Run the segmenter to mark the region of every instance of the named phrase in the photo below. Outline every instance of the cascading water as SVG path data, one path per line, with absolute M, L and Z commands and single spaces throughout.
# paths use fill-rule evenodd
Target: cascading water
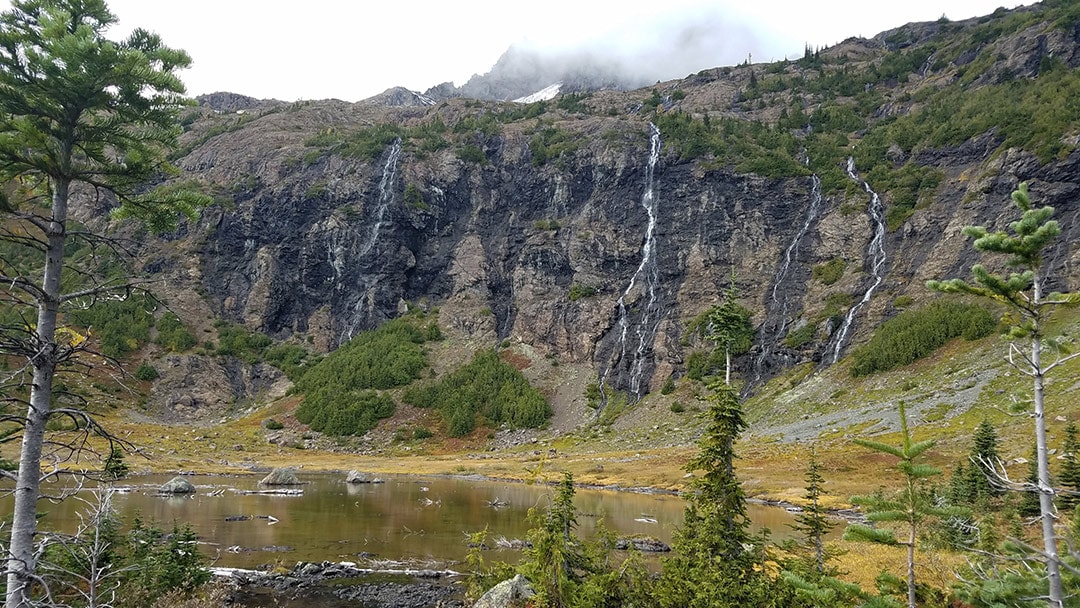
M 394 197 L 394 187 L 398 161 L 401 151 L 401 139 L 397 138 L 393 143 L 383 170 L 378 189 L 379 196 L 375 213 L 375 222 L 372 226 L 367 240 L 359 252 L 361 257 L 367 255 L 374 247 L 384 223 L 385 214 Z
M 402 143 L 399 137 L 391 145 L 378 186 L 378 197 L 373 215 L 375 219 L 356 258 L 364 258 L 375 249 L 381 231 L 386 223 L 384 219 L 388 209 L 395 199 L 395 185 L 399 158 L 402 150 Z M 352 319 L 342 331 L 340 342 L 343 343 L 354 336 L 366 316 L 375 308 L 375 289 L 380 277 L 376 272 L 364 272 L 360 277 L 361 288 L 356 291 L 361 294 L 349 307 Z
M 847 163 L 847 174 L 850 179 L 861 184 L 864 189 L 871 197 L 868 213 L 873 227 L 873 236 L 868 246 L 867 253 L 870 260 L 870 272 L 872 279 L 871 284 L 859 302 L 849 310 L 838 332 L 831 363 L 837 363 L 850 327 L 856 314 L 870 299 L 873 293 L 883 280 L 886 255 L 884 244 L 886 231 L 886 225 L 883 205 L 877 193 L 871 189 L 868 183 L 860 179 L 855 170 L 854 159 L 850 156 Z
M 647 360 L 646 354 L 657 332 L 660 320 L 657 289 L 659 282 L 655 233 L 658 199 L 655 189 L 654 177 L 661 150 L 661 135 L 659 129 L 650 122 L 650 152 L 646 170 L 645 190 L 640 205 L 645 209 L 648 219 L 642 250 L 642 258 L 628 285 L 617 302 L 619 335 L 617 349 L 618 357 L 605 371 L 601 378 L 600 386 L 603 391 L 608 373 L 613 366 L 623 365 L 629 374 L 629 392 L 636 397 L 641 397 L 641 383 Z M 632 330 L 636 337 L 636 345 L 631 346 L 631 315 L 627 301 L 634 293 L 640 282 L 642 303 L 639 307 L 639 316 Z
M 769 300 L 766 304 L 766 321 L 763 327 L 763 341 L 761 351 L 754 363 L 755 378 L 753 384 L 759 384 L 763 377 L 765 364 L 773 353 L 776 341 L 784 335 L 790 321 L 788 295 L 791 289 L 782 289 L 792 270 L 792 262 L 796 258 L 800 245 L 819 215 L 823 199 L 820 179 L 815 173 L 812 177 L 811 200 L 804 222 L 786 249 L 780 266 L 775 276 Z M 809 167 L 809 157 L 804 162 Z

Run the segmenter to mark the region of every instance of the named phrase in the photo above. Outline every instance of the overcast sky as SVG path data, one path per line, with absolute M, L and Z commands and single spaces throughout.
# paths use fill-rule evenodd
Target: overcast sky
M 192 96 L 221 90 L 283 100 L 337 98 L 354 102 L 398 85 L 421 91 L 447 80 L 460 84 L 476 73 L 485 73 L 512 43 L 562 49 L 584 45 L 609 51 L 644 45 L 687 44 L 695 38 L 709 37 L 708 54 L 694 70 L 740 63 L 749 56 L 756 62 L 801 56 L 805 46 L 826 47 L 852 36 L 868 37 L 911 21 L 958 20 L 991 13 L 999 6 L 1011 7 L 1031 3 L 1006 0 L 901 0 L 889 3 L 870 0 L 543 0 L 265 0 L 108 0 L 108 5 L 121 21 L 109 37 L 121 38 L 135 26 L 159 33 L 167 45 L 188 50 L 194 65 L 182 75 Z M 9 0 L 0 0 L 2 10 L 10 9 Z

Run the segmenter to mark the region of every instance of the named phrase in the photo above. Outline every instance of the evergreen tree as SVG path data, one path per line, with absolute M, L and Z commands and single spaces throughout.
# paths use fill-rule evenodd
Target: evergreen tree
M 1069 422 L 1065 429 L 1065 439 L 1062 446 L 1063 456 L 1059 478 L 1061 486 L 1060 494 L 1062 507 L 1073 508 L 1080 503 L 1080 439 L 1078 439 L 1078 430 L 1075 423 Z
M 972 497 L 972 502 L 985 502 L 991 497 L 1001 495 L 1003 491 L 1000 487 L 991 482 L 996 474 L 994 467 L 999 465 L 1001 460 L 997 451 L 997 434 L 995 428 L 985 417 L 977 427 L 973 437 L 973 442 L 969 458 L 971 465 L 969 472 Z
M 963 460 L 957 464 L 949 482 L 948 497 L 950 504 L 959 505 L 970 505 L 974 503 L 976 495 L 972 482 L 973 478 L 971 471 L 972 468 L 965 467 Z
M 750 349 L 754 334 L 750 312 L 737 302 L 738 292 L 735 282 L 737 276 L 732 268 L 729 288 L 725 291 L 722 303 L 711 308 L 708 315 L 707 337 L 723 350 L 725 355 L 725 382 L 731 384 L 732 357 L 744 353 Z
M 804 498 L 808 502 L 803 511 L 795 517 L 796 523 L 791 525 L 794 530 L 803 535 L 805 544 L 812 550 L 814 559 L 814 567 L 819 574 L 823 575 L 827 574 L 826 565 L 827 556 L 824 544 L 824 537 L 835 527 L 835 523 L 829 520 L 827 513 L 821 503 L 821 497 L 827 493 L 823 487 L 825 480 L 821 473 L 820 463 L 816 456 L 816 447 L 811 447 L 809 461 L 804 479 L 806 483 Z
M 897 467 L 904 479 L 904 486 L 896 496 L 852 496 L 852 503 L 864 508 L 870 525 L 853 524 L 844 531 L 845 540 L 860 540 L 892 545 L 901 545 L 907 547 L 907 602 L 909 608 L 916 608 L 916 545 L 918 532 L 922 525 L 930 519 L 967 515 L 966 511 L 955 507 L 940 507 L 934 504 L 933 495 L 926 487 L 929 479 L 941 473 L 939 469 L 919 461 L 936 442 L 932 440 L 914 442 L 908 426 L 904 402 L 899 402 L 899 411 L 902 441 L 900 446 L 893 446 L 879 442 L 860 439 L 853 440 L 859 445 L 878 452 L 894 456 L 899 459 Z M 907 537 L 903 540 L 898 540 L 893 530 L 872 526 L 880 522 L 893 522 L 902 524 Z
M 680 608 L 691 606 L 702 608 L 801 606 L 803 601 L 795 597 L 793 587 L 782 579 L 772 579 L 761 566 L 757 552 L 750 549 L 761 541 L 750 535 L 745 496 L 733 467 L 735 455 L 734 445 L 738 435 L 746 425 L 738 396 L 732 386 L 715 379 L 709 386 L 712 391 L 708 425 L 699 442 L 699 453 L 684 469 L 697 475 L 691 483 L 683 526 L 676 532 L 673 555 L 665 560 L 657 586 L 657 603 L 664 608 Z
M 86 340 L 58 326 L 62 310 L 78 301 L 116 293 L 117 282 L 103 282 L 66 294 L 60 281 L 65 272 L 65 243 L 68 239 L 69 197 L 81 185 L 94 189 L 99 197 L 109 195 L 117 201 L 114 217 L 142 217 L 153 232 L 174 227 L 178 211 L 193 215 L 209 198 L 173 189 L 147 189 L 148 180 L 169 174 L 167 156 L 180 134 L 179 111 L 185 106 L 184 87 L 176 72 L 191 64 L 187 53 L 164 46 L 158 36 L 137 28 L 123 41 L 108 40 L 105 33 L 117 20 L 102 0 L 14 0 L 0 18 L 0 183 L 13 186 L 0 199 L 0 210 L 6 211 L 3 234 L 39 254 L 42 264 L 29 276 L 5 265 L 0 271 L 0 282 L 8 286 L 5 300 L 29 320 L 0 327 L 0 352 L 25 358 L 31 378 L 23 384 L 31 387 L 21 446 L 7 563 L 6 608 L 28 607 L 37 559 L 34 547 L 45 428 L 53 409 L 53 382 L 57 369 L 85 348 Z M 81 234 L 84 243 L 102 243 L 101 235 Z
M 1044 294 L 1045 280 L 1042 258 L 1045 250 L 1060 233 L 1059 223 L 1052 219 L 1054 208 L 1047 206 L 1036 208 L 1032 207 L 1027 184 L 1022 182 L 1010 197 L 1021 213 L 1021 219 L 1010 224 L 1010 234 L 1003 231 L 991 232 L 980 226 L 966 226 L 962 232 L 973 239 L 976 250 L 1008 256 L 1005 264 L 1017 270 L 1006 277 L 992 274 L 981 263 L 972 267 L 975 285 L 959 279 L 927 282 L 928 288 L 944 292 L 973 294 L 1007 305 L 1013 314 L 1008 319 L 1009 360 L 1017 370 L 1031 377 L 1033 382 L 1033 414 L 1036 449 L 1037 483 L 1043 545 L 1042 552 L 1046 567 L 1048 605 L 1052 608 L 1061 608 L 1064 600 L 1055 527 L 1054 491 L 1050 484 L 1044 396 L 1045 376 L 1056 367 L 1079 354 L 1063 355 L 1048 365 L 1042 361 L 1047 322 L 1058 307 L 1080 303 L 1080 294 Z
M 529 518 L 535 525 L 528 534 L 530 545 L 525 551 L 526 559 L 517 569 L 536 586 L 537 595 L 529 600 L 529 605 L 538 608 L 605 608 L 609 606 L 631 606 L 642 605 L 640 598 L 648 596 L 648 577 L 641 564 L 632 558 L 616 566 L 608 562 L 614 546 L 614 538 L 600 524 L 595 542 L 584 541 L 576 535 L 577 511 L 573 504 L 574 488 L 572 475 L 566 472 L 547 510 L 530 509 Z
M 1024 490 L 1021 494 L 1017 506 L 1017 510 L 1020 515 L 1026 517 L 1036 517 L 1040 515 L 1039 481 L 1039 472 L 1037 456 L 1037 448 L 1033 447 L 1030 458 L 1027 464 L 1027 473 L 1024 480 Z

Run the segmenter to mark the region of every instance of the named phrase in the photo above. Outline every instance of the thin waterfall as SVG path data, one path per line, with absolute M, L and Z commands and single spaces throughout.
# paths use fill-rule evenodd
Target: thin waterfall
M 645 189 L 640 204 L 645 209 L 648 219 L 640 263 L 617 302 L 619 339 L 617 364 L 629 360 L 629 389 L 634 396 L 641 397 L 641 383 L 647 361 L 646 355 L 657 332 L 660 319 L 657 290 L 659 282 L 655 235 L 658 201 L 655 189 L 655 170 L 660 158 L 661 147 L 661 135 L 659 129 L 650 122 L 650 151 L 646 171 Z M 639 318 L 632 328 L 627 301 L 640 282 L 643 292 Z M 603 392 L 607 374 L 612 366 L 610 364 L 601 379 L 600 385 Z
M 772 322 L 769 332 L 762 336 L 764 340 L 761 351 L 755 362 L 754 368 L 755 374 L 754 385 L 762 380 L 766 361 L 773 353 L 776 342 L 784 335 L 789 323 L 789 303 L 787 295 L 788 290 L 781 292 L 781 288 L 788 279 L 792 268 L 792 262 L 796 258 L 800 245 L 819 215 L 823 200 L 820 177 L 813 173 L 810 205 L 801 227 L 787 247 L 781 264 L 775 276 L 769 300 L 766 305 L 766 323 Z M 808 156 L 804 162 L 809 167 L 810 160 Z
M 375 222 L 372 226 L 369 235 L 360 252 L 361 257 L 367 255 L 374 247 L 384 223 L 384 218 L 387 210 L 394 199 L 394 184 L 396 180 L 397 166 L 402 147 L 400 137 L 393 142 L 386 162 L 383 169 L 378 189 L 378 200 L 375 212 Z
M 378 196 L 374 212 L 374 221 L 356 258 L 363 258 L 375 249 L 381 231 L 387 222 L 384 221 L 387 211 L 395 199 L 395 186 L 399 160 L 402 149 L 401 139 L 397 138 L 391 145 L 378 186 Z M 381 276 L 375 271 L 361 273 L 358 287 L 353 288 L 361 294 L 350 306 L 351 322 L 343 328 L 339 341 L 343 343 L 352 338 L 360 327 L 365 317 L 369 318 L 375 307 L 375 288 Z
M 856 172 L 853 157 L 849 157 L 847 164 L 847 174 L 850 179 L 861 184 L 864 189 L 871 197 L 868 213 L 873 227 L 874 233 L 867 250 L 867 255 L 870 260 L 870 273 L 873 279 L 869 287 L 859 302 L 849 310 L 838 332 L 831 363 L 837 363 L 850 327 L 856 314 L 870 299 L 873 293 L 882 282 L 884 278 L 884 270 L 886 259 L 886 253 L 884 245 L 886 230 L 884 207 L 878 194 L 872 190 L 869 184 L 859 178 Z

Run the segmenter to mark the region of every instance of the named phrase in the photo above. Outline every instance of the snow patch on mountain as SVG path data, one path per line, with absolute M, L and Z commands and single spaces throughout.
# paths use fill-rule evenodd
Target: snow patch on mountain
M 550 85 L 532 94 L 515 99 L 512 101 L 519 103 L 531 103 L 553 99 L 559 93 L 562 86 L 561 82 Z

